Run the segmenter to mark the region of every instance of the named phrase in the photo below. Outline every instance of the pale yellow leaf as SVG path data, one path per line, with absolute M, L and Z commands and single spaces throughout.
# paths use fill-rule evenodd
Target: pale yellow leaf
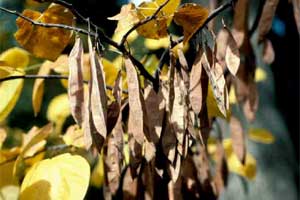
M 33 87 L 32 98 L 32 103 L 35 116 L 38 114 L 41 108 L 44 91 L 44 79 L 36 79 Z M 51 69 L 50 66 L 50 61 L 45 61 L 43 65 L 41 66 L 37 75 L 47 75 L 49 74 Z
M 25 68 L 29 63 L 29 53 L 22 49 L 17 47 L 13 47 L 15 48 L 11 48 L 3 52 L 0 56 L 0 61 L 5 63 L 5 65 L 15 68 Z
M 11 80 L 0 83 L 0 98 L 1 96 L 0 103 L 0 122 L 4 120 L 9 114 L 15 106 L 19 98 L 23 87 L 24 81 L 23 79 L 14 79 L 16 80 Z M 17 71 L 11 74 L 12 76 L 17 75 L 23 75 L 23 73 Z
M 83 199 L 87 190 L 89 184 L 90 174 L 90 167 L 87 161 L 82 157 L 77 155 L 73 155 L 66 153 L 52 158 L 43 160 L 33 165 L 33 166 L 26 175 L 22 183 L 21 188 L 20 200 L 35 199 L 49 199 L 62 200 L 66 199 L 79 200 Z

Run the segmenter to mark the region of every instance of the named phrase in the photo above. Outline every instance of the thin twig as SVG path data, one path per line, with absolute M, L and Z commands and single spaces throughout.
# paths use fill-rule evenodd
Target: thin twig
M 166 0 L 163 4 L 161 4 L 155 12 L 150 16 L 149 16 L 144 19 L 140 21 L 127 31 L 122 38 L 121 43 L 120 41 L 120 46 L 124 46 L 125 41 L 126 43 L 127 38 L 130 34 L 132 32 L 138 28 L 139 27 L 156 18 L 158 14 L 163 8 L 170 0 Z
M 68 80 L 68 76 L 58 75 L 15 75 L 13 76 L 8 76 L 0 79 L 0 83 L 6 81 L 18 79 L 50 79 L 48 80 L 55 79 L 64 80 Z M 106 85 L 106 89 L 109 90 L 113 90 L 113 87 L 111 86 Z M 123 90 L 124 95 L 125 94 L 128 94 L 128 92 L 127 90 Z M 83 82 L 87 83 L 89 82 L 85 81 Z

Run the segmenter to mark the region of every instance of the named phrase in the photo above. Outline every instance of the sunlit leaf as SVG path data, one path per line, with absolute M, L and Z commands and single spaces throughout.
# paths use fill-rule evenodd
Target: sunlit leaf
M 85 112 L 84 107 L 84 86 L 82 69 L 83 67 L 83 45 L 81 39 L 78 37 L 71 52 L 70 51 L 69 60 L 69 67 L 68 88 L 68 95 L 70 103 L 70 107 L 72 115 L 74 119 L 79 126 L 81 126 L 83 122 Z
M 205 8 L 200 5 L 193 3 L 188 3 L 184 4 L 175 12 L 174 17 L 174 21 L 179 25 L 183 27 L 184 33 L 184 43 L 187 43 L 192 36 L 203 24 L 207 18 L 209 13 L 207 8 Z
M 36 79 L 33 87 L 32 98 L 32 104 L 35 116 L 38 114 L 41 108 L 44 91 L 44 79 Z M 49 74 L 51 69 L 50 67 L 50 63 L 51 62 L 47 61 L 40 67 L 38 74 L 39 75 L 47 75 Z
M 248 132 L 249 139 L 253 140 L 254 141 L 266 144 L 270 144 L 274 143 L 275 139 L 275 138 L 272 134 L 272 133 L 265 129 L 259 128 L 250 128 Z
M 63 136 L 63 139 L 64 141 L 67 145 L 71 145 L 76 147 L 83 148 L 85 146 L 83 132 L 78 125 L 73 125 L 69 127 L 66 132 Z
M 5 63 L 6 66 L 8 66 L 16 68 L 25 68 L 29 63 L 29 53 L 24 50 L 17 47 L 13 47 L 15 48 L 11 48 L 3 52 L 0 56 L 0 61 Z
M 125 64 L 128 83 L 129 103 L 129 113 L 128 126 L 129 144 L 131 159 L 130 164 L 132 164 L 133 168 L 137 168 L 141 161 L 142 155 L 142 147 L 144 143 L 144 115 L 142 106 L 140 88 L 138 76 L 137 72 L 134 65 L 129 58 L 125 58 Z
M 43 160 L 35 164 L 29 171 L 26 175 L 23 181 L 21 186 L 21 190 L 20 199 L 72 199 L 77 200 L 83 199 L 87 190 L 89 184 L 90 174 L 90 168 L 88 163 L 83 157 L 76 155 L 71 155 L 67 153 L 48 159 Z
M 23 79 L 14 79 L 16 80 L 11 80 L 0 83 L 0 94 L 1 98 L 0 105 L 0 122 L 4 120 L 9 114 L 15 106 L 19 98 L 23 87 L 24 81 Z M 16 71 L 13 73 L 9 75 L 15 76 L 13 75 L 23 75 L 23 73 Z
M 89 36 L 88 42 L 90 58 L 91 72 L 91 80 L 90 85 L 91 83 L 90 100 L 90 106 L 90 111 L 92 115 L 92 120 L 96 130 L 97 130 L 97 133 L 93 132 L 93 133 L 98 134 L 103 138 L 99 139 L 101 138 L 92 140 L 97 144 L 97 148 L 99 152 L 101 151 L 103 140 L 106 138 L 107 134 L 107 101 L 106 90 L 105 77 L 102 64 L 101 59 L 99 60 L 97 55 L 95 51 L 95 49 L 93 49 L 90 37 Z M 98 137 L 100 136 L 96 136 L 94 137 Z M 102 141 L 97 141 L 100 140 Z
M 19 180 L 21 179 L 24 174 L 25 168 L 24 158 L 27 157 L 33 156 L 36 152 L 40 150 L 45 146 L 46 142 L 45 140 L 53 130 L 53 124 L 49 124 L 41 128 L 33 127 L 24 138 L 22 149 L 16 160 L 14 167 L 13 173 L 15 177 Z
M 141 26 L 137 29 L 137 32 L 141 35 L 147 38 L 156 39 L 162 38 L 167 36 L 168 34 L 167 29 L 171 22 L 174 13 L 176 9 L 179 5 L 180 4 L 180 0 L 170 0 L 160 11 L 157 15 L 158 16 L 154 19 Z M 155 1 L 141 3 L 138 7 L 137 10 L 138 17 L 140 21 L 154 14 L 156 10 L 157 10 L 159 6 L 166 2 L 166 0 L 153 0 Z
M 130 4 L 123 5 L 121 9 L 120 13 L 112 17 L 108 17 L 109 20 L 117 20 L 118 22 L 117 27 L 115 30 L 115 32 L 120 32 L 124 30 L 128 30 L 132 26 L 139 21 L 139 20 L 135 6 L 133 3 L 128 3 Z
M 29 22 L 21 18 L 17 18 L 17 25 L 19 28 L 15 35 L 16 40 L 27 50 L 35 55 L 35 56 L 51 60 L 55 60 L 60 54 L 67 45 L 71 37 L 72 32 L 68 30 L 59 28 L 48 28 L 37 26 L 36 27 Z M 74 22 L 73 15 L 68 9 L 60 5 L 56 4 L 52 4 L 42 13 L 35 11 L 29 10 L 25 10 L 22 14 L 27 17 L 33 20 L 38 20 L 39 22 L 55 24 L 63 24 L 71 26 Z
M 224 29 L 228 32 L 228 36 L 227 45 L 228 45 L 226 49 L 225 60 L 226 65 L 228 69 L 231 73 L 231 74 L 235 76 L 239 68 L 240 62 L 240 55 L 238 47 L 236 42 L 232 34 L 229 29 L 225 26 L 224 25 Z

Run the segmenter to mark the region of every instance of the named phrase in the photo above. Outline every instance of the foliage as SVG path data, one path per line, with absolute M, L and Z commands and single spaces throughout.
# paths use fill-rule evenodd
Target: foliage
M 258 22 L 258 43 L 264 47 L 261 55 L 255 55 L 250 41 L 251 35 L 248 25 L 249 2 L 245 0 L 231 1 L 214 10 L 210 10 L 202 5 L 191 3 L 181 4 L 180 0 L 155 0 L 143 3 L 138 6 L 131 3 L 123 6 L 120 13 L 107 19 L 119 21 L 114 36 L 110 38 L 98 27 L 63 1 L 36 1 L 40 3 L 51 2 L 48 8 L 42 13 L 26 9 L 22 14 L 0 7 L 2 11 L 18 15 L 16 22 L 19 28 L 14 37 L 26 51 L 19 48 L 10 49 L 0 55 L 0 120 L 2 124 L 0 130 L 0 188 L 2 193 L 13 190 L 18 193 L 20 199 L 83 199 L 89 186 L 102 187 L 106 200 L 114 197 L 155 199 L 161 196 L 173 199 L 184 199 L 188 197 L 213 199 L 220 195 L 226 185 L 228 172 L 235 173 L 252 181 L 256 174 L 256 160 L 247 150 L 245 137 L 266 144 L 273 143 L 275 139 L 268 130 L 252 128 L 248 126 L 254 119 L 258 104 L 258 95 L 255 82 L 262 81 L 266 78 L 263 70 L 256 67 L 255 56 L 262 56 L 268 64 L 275 58 L 272 46 L 265 35 L 269 32 L 278 0 L 267 0 Z M 26 78 L 36 78 L 33 88 L 32 101 L 35 116 L 39 114 L 43 102 L 45 79 L 61 79 L 66 92 L 53 98 L 48 106 L 47 117 L 50 123 L 41 128 L 34 127 L 27 133 L 12 133 L 11 128 L 5 125 L 5 120 L 15 106 L 21 93 Z M 234 11 L 232 27 L 226 26 L 224 20 L 221 27 L 215 31 L 210 24 L 219 13 L 232 6 Z M 39 66 L 38 74 L 27 74 L 32 56 L 45 59 Z M 234 105 L 243 109 L 243 118 L 238 118 L 233 110 Z M 71 114 L 75 122 L 65 130 L 63 125 Z M 170 31 L 176 23 L 182 30 L 181 37 Z M 68 55 L 61 53 L 69 43 L 73 48 Z M 74 25 L 79 20 L 86 22 L 86 28 L 79 28 Z M 20 143 L 12 147 L 6 144 L 11 139 Z M 214 126 L 221 126 L 217 135 L 212 134 Z M 230 137 L 224 137 L 226 127 L 230 129 Z M 117 52 L 117 56 L 106 56 L 113 51 Z M 148 49 L 140 54 L 140 48 Z M 73 45 L 72 35 L 76 35 Z M 225 122 L 220 124 L 217 119 Z M 158 50 L 163 50 L 160 56 Z M 9 186 L 11 190 L 5 190 Z

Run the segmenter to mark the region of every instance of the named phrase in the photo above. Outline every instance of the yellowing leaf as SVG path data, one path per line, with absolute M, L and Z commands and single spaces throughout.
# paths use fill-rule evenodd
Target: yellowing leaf
M 115 32 L 120 32 L 124 30 L 127 30 L 133 25 L 139 21 L 136 11 L 135 5 L 132 3 L 128 3 L 130 4 L 123 5 L 119 14 L 116 15 L 107 19 L 112 20 L 117 20 L 118 22 L 117 27 L 115 30 Z
M 4 120 L 9 114 L 12 110 L 16 104 L 19 98 L 23 87 L 24 81 L 23 79 L 14 79 L 16 80 L 11 80 L 0 83 L 0 98 L 1 96 L 0 105 L 0 122 Z M 17 71 L 11 74 L 12 75 L 23 75 L 23 73 Z
M 230 171 L 238 174 L 242 176 L 251 180 L 252 180 L 255 178 L 256 174 L 256 161 L 255 159 L 251 154 L 247 153 L 245 159 L 245 164 L 243 165 L 239 160 L 237 156 L 233 153 L 232 142 L 230 139 L 225 139 L 223 142 L 224 147 L 226 155 L 227 160 L 227 164 Z
M 53 126 L 51 123 L 39 129 L 36 127 L 34 127 L 25 135 L 21 151 L 17 158 L 15 163 L 13 172 L 14 176 L 20 180 L 24 174 L 25 168 L 24 158 L 27 157 L 33 156 L 36 152 L 44 148 L 46 142 L 45 140 L 53 130 Z
M 207 18 L 209 13 L 207 9 L 197 4 L 193 3 L 188 3 L 184 4 L 176 11 L 174 15 L 174 19 L 175 23 L 183 27 L 184 33 L 184 43 L 187 43 L 189 40 L 193 35 L 204 23 Z
M 5 63 L 5 65 L 16 68 L 25 68 L 29 63 L 29 53 L 24 50 L 17 47 L 16 47 L 9 49 L 4 52 L 0 55 L 0 61 L 1 61 Z
M 38 114 L 41 108 L 44 91 L 44 79 L 36 79 L 33 88 L 32 99 L 32 103 L 35 116 Z M 49 61 L 46 61 L 40 68 L 38 74 L 39 75 L 48 75 L 50 72 L 50 66 Z
M 78 125 L 73 125 L 69 127 L 63 137 L 64 142 L 68 145 L 72 145 L 76 147 L 83 148 L 85 146 L 83 132 Z
M 17 20 L 17 25 L 19 28 L 15 35 L 16 40 L 27 50 L 35 55 L 35 56 L 51 60 L 55 60 L 59 56 L 62 51 L 67 45 L 71 37 L 72 32 L 68 30 L 60 28 L 47 28 L 38 26 L 34 26 L 29 22 L 19 17 Z M 60 5 L 56 4 L 51 4 L 45 11 L 43 14 L 35 11 L 29 10 L 25 10 L 22 14 L 27 17 L 33 20 L 38 20 L 39 22 L 55 24 L 63 24 L 71 26 L 74 22 L 73 15 L 68 9 Z
M 17 185 L 17 184 L 14 180 L 13 173 L 14 161 L 10 162 L 3 164 L 0 165 L 0 188 L 1 188 L 8 185 Z
M 170 39 L 166 37 L 167 38 L 162 38 L 158 40 L 157 40 L 146 38 L 144 42 L 145 47 L 146 47 L 150 50 L 156 50 L 162 48 L 168 48 L 170 44 Z
M 56 200 L 65 199 L 80 200 L 84 198 L 86 192 L 88 187 L 90 175 L 90 168 L 88 163 L 83 157 L 76 155 L 72 155 L 68 153 L 67 154 L 63 154 L 50 159 L 43 160 L 33 165 L 33 166 L 26 175 L 22 183 L 21 188 L 20 200 L 35 199 L 58 199 Z
M 249 153 L 247 153 L 245 159 L 245 163 L 243 164 L 240 162 L 236 154 L 234 154 L 232 144 L 232 140 L 230 139 L 224 139 L 223 141 L 223 145 L 225 152 L 228 169 L 232 172 L 240 175 L 250 180 L 254 179 L 256 175 L 256 161 L 254 157 Z M 214 139 L 210 138 L 208 142 L 208 152 L 213 155 L 214 159 L 217 158 L 215 154 L 217 149 L 216 146 L 216 142 Z
M 47 117 L 49 121 L 54 122 L 55 122 L 56 126 L 56 133 L 60 133 L 62 129 L 62 127 L 67 117 L 71 114 L 69 101 L 68 99 L 68 95 L 65 93 L 64 93 L 53 98 L 49 104 L 47 112 Z
M 259 128 L 250 128 L 249 133 L 248 131 L 249 139 L 250 139 L 254 141 L 266 144 L 270 144 L 274 143 L 275 139 L 275 138 L 268 130 Z
M 157 39 L 168 36 L 167 29 L 171 21 L 174 13 L 176 9 L 179 5 L 180 4 L 180 0 L 170 0 L 161 10 L 157 15 L 158 16 L 154 19 L 139 27 L 137 30 L 138 33 L 146 38 Z M 137 13 L 140 20 L 140 21 L 150 16 L 152 16 L 159 7 L 161 5 L 167 1 L 165 0 L 156 0 L 154 1 L 148 2 L 144 2 L 139 5 L 137 9 L 138 9 Z

